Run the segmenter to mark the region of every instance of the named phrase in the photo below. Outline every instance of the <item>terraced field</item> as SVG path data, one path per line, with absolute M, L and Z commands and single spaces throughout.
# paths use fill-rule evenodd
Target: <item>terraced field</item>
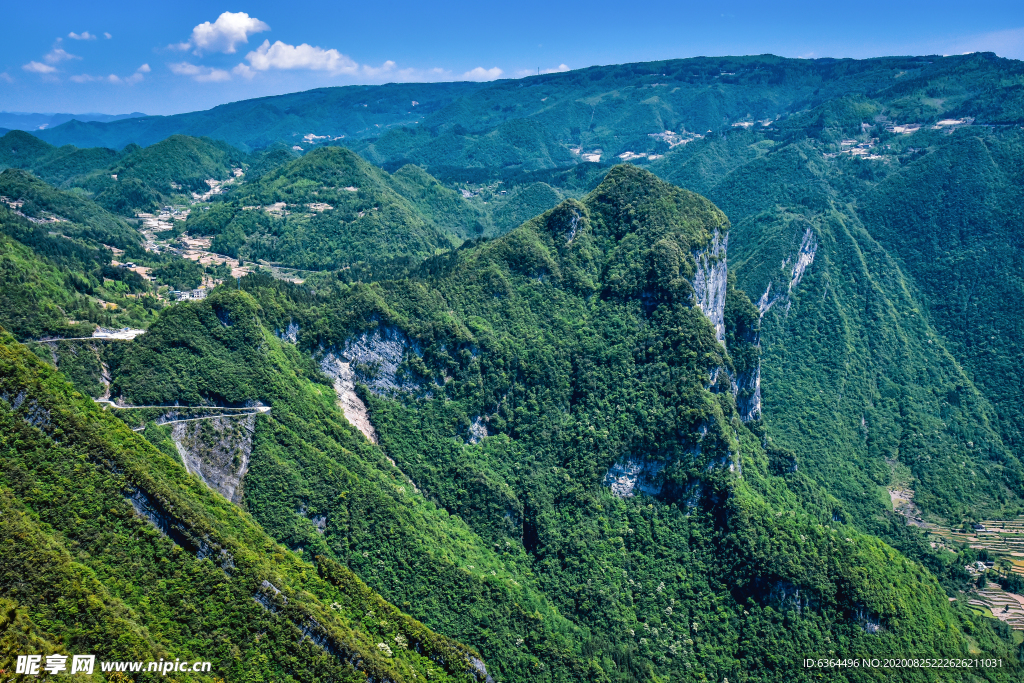
M 977 567 L 967 566 L 968 571 L 976 575 L 990 568 L 1008 567 L 1013 574 L 1024 575 L 1024 516 L 1009 520 L 985 520 L 977 524 L 969 531 L 941 526 L 925 520 L 920 510 L 913 502 L 914 491 L 905 487 L 897 486 L 889 492 L 894 511 L 904 516 L 909 524 L 923 529 L 931 539 L 932 547 L 953 549 L 964 545 L 977 550 L 986 550 L 992 562 L 988 568 L 979 562 Z M 998 584 L 990 582 L 988 588 L 972 593 L 967 603 L 983 614 L 1003 621 L 1015 630 L 1024 632 L 1024 596 L 1004 591 Z
M 978 527 L 969 532 L 944 528 L 930 523 L 924 523 L 924 527 L 933 534 L 952 543 L 965 544 L 972 548 L 987 550 L 992 558 L 1001 559 L 1012 565 L 1011 572 L 1024 575 L 1024 516 L 1013 520 L 986 520 L 980 523 Z
M 1024 631 L 1024 597 L 1020 596 L 997 589 L 978 590 L 976 596 L 968 600 L 968 604 L 980 610 L 987 616 L 991 616 L 1005 622 L 1014 629 Z

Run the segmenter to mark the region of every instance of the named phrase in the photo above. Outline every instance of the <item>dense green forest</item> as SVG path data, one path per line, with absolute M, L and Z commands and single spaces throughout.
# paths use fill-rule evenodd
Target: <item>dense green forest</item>
M 483 216 L 454 192 L 417 168 L 402 169 L 393 176 L 373 166 L 345 148 L 322 148 L 289 162 L 232 191 L 206 211 L 200 207 L 191 213 L 185 228 L 194 234 L 215 236 L 212 248 L 219 253 L 282 264 L 310 270 L 334 270 L 363 264 L 378 269 L 400 259 L 420 260 L 451 249 L 469 234 L 483 232 Z M 262 207 L 278 205 L 282 206 L 276 217 Z
M 1024 515 L 1021 220 L 1024 144 L 1021 63 L 977 54 L 864 60 L 790 60 L 771 56 L 651 62 L 494 82 L 333 88 L 226 105 L 206 112 L 62 126 L 33 135 L 13 130 L 0 139 L 0 271 L 0 422 L 0 531 L 9 550 L 0 561 L 0 654 L 89 646 L 113 659 L 200 653 L 212 641 L 224 680 L 476 679 L 478 658 L 494 681 L 948 680 L 945 670 L 802 670 L 803 657 L 994 657 L 1003 666 L 966 672 L 954 680 L 1012 681 L 1021 677 L 1021 638 L 999 616 L 968 605 L 985 580 L 986 551 L 941 540 L 931 531 Z M 134 341 L 85 340 L 96 328 L 145 327 Z M 203 301 L 175 303 L 168 292 L 219 283 Z M 134 216 L 168 206 L 159 234 Z M 157 408 L 94 407 L 88 396 Z M 30 583 L 12 579 L 39 566 Z M 896 494 L 913 504 L 895 511 Z
M 479 649 L 504 680 L 638 680 L 669 675 L 771 681 L 806 652 L 966 652 L 970 642 L 1013 656 L 992 628 L 952 606 L 930 572 L 856 529 L 844 505 L 801 472 L 776 473 L 787 452 L 767 441 L 761 423 L 741 423 L 727 377 L 742 362 L 720 347 L 708 319 L 690 304 L 693 255 L 729 227 L 727 218 L 704 199 L 622 166 L 581 202 L 570 201 L 496 240 L 457 251 L 429 277 L 369 285 L 326 284 L 315 296 L 262 275 L 243 279 L 242 290 L 170 310 L 118 361 L 113 390 L 132 403 L 239 405 L 256 400 L 275 410 L 256 432 L 244 503 L 264 528 L 291 546 L 334 556 L 423 622 Z M 343 421 L 313 360 L 358 334 L 397 330 L 408 336 L 399 372 L 411 378 L 409 393 L 361 393 L 379 437 L 379 450 Z M 338 449 L 349 442 L 370 456 L 381 451 L 393 460 L 398 499 L 387 503 L 366 482 L 338 477 L 347 460 Z M 609 468 L 627 459 L 657 472 L 659 495 L 618 498 L 601 485 Z M 747 353 L 753 303 L 733 287 L 725 325 L 738 353 Z M 297 348 L 269 334 L 289 322 L 300 326 Z M 919 547 L 916 551 L 953 577 L 952 559 Z M 471 425 L 480 419 L 490 436 L 471 444 Z M 328 520 L 321 536 L 307 517 L 316 514 Z M 509 612 L 509 604 L 536 606 L 531 610 Z
M 476 680 L 475 652 L 427 629 L 380 598 L 347 569 L 326 557 L 306 559 L 274 542 L 251 517 L 212 492 L 172 460 L 80 394 L 6 333 L 0 333 L 0 558 L 0 585 L 4 585 L 4 619 L 0 623 L 0 668 L 11 673 L 15 655 L 27 647 L 38 653 L 94 653 L 99 660 L 155 660 L 168 657 L 215 662 L 210 675 L 186 675 L 178 680 L 360 681 L 368 676 L 408 682 L 425 675 L 429 680 L 460 681 Z M 158 675 L 142 673 L 136 680 L 159 680 Z

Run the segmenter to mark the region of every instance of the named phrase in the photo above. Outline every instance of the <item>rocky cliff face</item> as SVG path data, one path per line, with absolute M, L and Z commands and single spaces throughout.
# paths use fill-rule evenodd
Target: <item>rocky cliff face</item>
M 662 492 L 663 485 L 659 480 L 658 476 L 665 467 L 664 463 L 654 462 L 641 458 L 628 458 L 614 464 L 608 471 L 605 477 L 604 484 L 610 487 L 612 494 L 621 498 L 633 497 L 638 491 L 649 495 L 657 495 Z
M 295 322 L 290 320 L 287 326 L 283 330 L 281 329 L 275 330 L 276 336 L 285 341 L 292 343 L 297 343 L 300 330 L 299 326 Z
M 757 302 L 758 309 L 762 318 L 777 303 L 784 304 L 787 314 L 792 304 L 791 294 L 800 283 L 807 269 L 814 261 L 818 246 L 816 236 L 811 228 L 807 228 L 802 236 L 800 246 L 794 255 L 786 259 L 782 265 L 783 271 L 790 263 L 794 264 L 789 271 L 789 281 L 785 292 L 772 292 L 772 282 L 769 282 L 765 291 Z M 759 362 L 755 370 L 744 377 L 737 378 L 737 406 L 742 420 L 747 421 L 760 417 L 762 405 L 761 386 L 761 370 Z
M 694 252 L 693 256 L 696 262 L 696 271 L 692 284 L 694 291 L 695 306 L 699 306 L 715 327 L 717 340 L 724 343 L 725 333 L 724 314 L 727 286 L 727 257 L 728 235 L 715 228 L 711 243 L 703 249 Z
M 390 326 L 380 326 L 371 332 L 365 332 L 347 339 L 341 349 L 329 350 L 320 357 L 320 367 L 322 372 L 333 379 L 339 405 L 350 423 L 357 427 L 370 441 L 377 443 L 377 436 L 368 414 L 367 407 L 355 391 L 356 383 L 363 384 L 377 396 L 391 397 L 398 393 L 419 393 L 423 387 L 421 380 L 403 366 L 409 354 L 422 355 L 422 347 L 397 328 Z
M 737 407 L 741 420 L 745 422 L 759 418 L 761 414 L 762 401 L 761 394 L 761 369 L 759 360 L 752 372 L 740 374 L 736 379 L 734 386 L 734 391 L 737 403 Z
M 788 311 L 791 305 L 790 295 L 799 284 L 808 267 L 813 264 L 818 246 L 816 237 L 811 228 L 807 228 L 802 237 L 800 246 L 795 254 L 784 261 L 782 265 L 783 271 L 792 261 L 793 265 L 789 272 L 789 282 L 785 293 L 772 291 L 772 282 L 768 283 L 767 287 L 758 302 L 758 307 L 762 316 L 778 302 L 782 302 Z
M 400 329 L 389 326 L 380 326 L 371 332 L 364 332 L 345 341 L 343 348 L 335 354 L 340 358 L 351 365 L 355 381 L 366 385 L 373 393 L 383 396 L 390 396 L 398 392 L 411 393 L 419 391 L 422 387 L 422 382 L 401 366 L 411 352 L 422 357 L 423 349 L 419 344 L 409 339 Z
M 172 437 L 187 470 L 201 478 L 210 488 L 219 492 L 234 503 L 240 503 L 242 498 L 242 483 L 248 468 L 252 447 L 252 437 L 255 430 L 256 414 L 243 417 L 215 417 L 207 419 L 174 423 Z
M 355 375 L 350 363 L 332 353 L 328 353 L 321 359 L 320 366 L 322 372 L 333 379 L 335 389 L 338 399 L 338 404 L 348 421 L 360 431 L 369 440 L 374 443 L 378 443 L 378 437 L 369 417 L 366 405 L 355 391 Z
M 472 422 L 469 428 L 469 436 L 468 441 L 470 444 L 474 444 L 478 443 L 489 435 L 487 425 L 482 416 L 477 416 Z

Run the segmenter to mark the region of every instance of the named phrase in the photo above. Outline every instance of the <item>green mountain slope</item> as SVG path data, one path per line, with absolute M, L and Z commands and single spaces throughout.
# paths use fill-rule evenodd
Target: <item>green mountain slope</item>
M 315 294 L 256 275 L 239 283 L 255 297 L 228 291 L 166 313 L 129 350 L 115 372 L 117 390 L 131 401 L 201 401 L 235 405 L 255 399 L 274 406 L 270 417 L 258 423 L 243 502 L 269 533 L 293 548 L 330 555 L 428 625 L 479 648 L 499 680 L 644 680 L 682 676 L 773 681 L 795 675 L 800 657 L 829 655 L 966 655 L 973 643 L 1015 665 L 1009 641 L 950 601 L 928 570 L 847 523 L 847 507 L 793 465 L 792 455 L 739 417 L 731 379 L 749 370 L 757 316 L 745 294 L 728 284 L 720 250 L 730 223 L 709 201 L 622 166 L 581 202 L 569 201 L 496 240 L 452 253 L 437 262 L 432 278 L 329 287 Z M 338 359 L 346 359 L 379 441 L 375 447 L 343 419 L 309 355 L 345 390 Z M 914 539 L 916 553 L 945 575 L 958 559 Z M 269 334 L 297 324 L 297 348 Z M 695 294 L 722 326 L 719 330 L 693 302 Z M 886 672 L 898 680 L 918 680 L 917 671 Z M 995 680 L 1015 675 L 1008 669 L 981 673 Z M 322 536 L 311 519 L 326 518 Z
M 332 387 L 309 358 L 264 328 L 282 315 L 280 308 L 312 303 L 302 289 L 250 275 L 246 289 L 267 295 L 260 307 L 247 292 L 217 291 L 203 303 L 180 305 L 169 310 L 127 350 L 114 372 L 113 395 L 144 405 L 172 403 L 238 405 L 257 400 L 272 407 L 271 415 L 256 422 L 242 502 L 271 535 L 305 554 L 326 554 L 344 563 L 392 601 L 438 631 L 484 647 L 487 664 L 505 680 L 523 680 L 535 671 L 556 672 L 585 670 L 585 665 L 567 644 L 581 641 L 581 628 L 562 617 L 536 588 L 522 547 L 497 547 L 477 535 L 461 520 L 427 498 L 341 415 Z M 529 639 L 530 647 L 515 644 L 517 638 Z
M 48 230 L 75 238 L 81 238 L 93 243 L 103 244 L 127 250 L 138 249 L 141 241 L 138 232 L 121 218 L 113 215 L 97 204 L 76 194 L 55 189 L 50 185 L 21 170 L 8 169 L 0 173 L 0 193 L 11 200 L 23 202 L 19 210 L 27 217 L 49 222 Z
M 133 144 L 118 152 L 102 147 L 80 149 L 70 145 L 56 148 L 23 131 L 13 131 L 0 138 L 0 166 L 27 170 L 54 186 L 83 190 L 107 210 L 132 217 L 138 211 L 150 211 L 175 196 L 208 192 L 207 178 L 222 181 L 232 177 L 232 169 L 242 166 L 248 155 L 220 141 L 174 135 L 143 148 Z
M 799 454 L 800 466 L 849 505 L 863 523 L 888 528 L 889 488 L 910 488 L 923 512 L 955 523 L 988 515 L 1015 514 L 1022 498 L 1021 466 L 1016 447 L 1019 402 L 1010 367 L 1014 367 L 1020 251 L 1012 235 L 1020 145 L 1017 132 L 972 127 L 948 134 L 926 129 L 905 137 L 880 130 L 908 103 L 857 100 L 821 107 L 807 116 L 799 133 L 789 133 L 741 132 L 692 144 L 651 165 L 662 176 L 708 193 L 734 222 L 730 251 L 740 286 L 762 299 L 762 412 L 769 435 Z M 837 154 L 839 138 L 853 135 L 859 143 L 874 134 L 858 134 L 866 116 L 881 137 L 870 160 Z
M 31 134 L 16 129 L 0 137 L 0 167 L 30 169 L 41 178 L 54 185 L 61 186 L 74 178 L 113 165 L 122 154 L 110 149 L 97 147 L 81 149 L 68 145 L 58 148 L 43 142 Z
M 402 169 L 393 176 L 371 165 L 346 148 L 321 148 L 268 172 L 254 182 L 241 184 L 227 195 L 225 202 L 212 205 L 208 212 L 194 210 L 185 226 L 193 234 L 214 235 L 213 249 L 217 252 L 282 263 L 297 268 L 324 270 L 355 267 L 351 279 L 363 278 L 389 264 L 413 263 L 459 243 L 464 237 L 483 232 L 482 216 L 454 192 L 415 167 Z
M 1024 443 L 1020 417 L 1024 393 L 1018 370 L 1024 360 L 1018 340 L 1024 337 L 1024 298 L 1024 248 L 1020 234 L 1024 137 L 1017 131 L 1001 136 L 958 134 L 879 183 L 878 187 L 862 202 L 865 223 L 871 234 L 913 274 L 915 283 L 927 301 L 931 322 L 994 408 L 991 414 L 1008 446 L 1019 454 Z
M 668 145 L 649 136 L 667 131 L 698 133 L 727 130 L 732 124 L 781 120 L 844 98 L 875 98 L 894 103 L 892 113 L 901 120 L 935 121 L 942 117 L 981 116 L 986 123 L 1005 124 L 1020 122 L 1024 108 L 1018 88 L 1023 73 L 1019 63 L 987 53 L 944 57 L 896 57 L 861 60 L 795 60 L 771 56 L 698 58 L 606 66 L 481 84 L 461 83 L 370 86 L 325 89 L 229 104 L 206 111 L 167 117 L 146 117 L 106 123 L 70 122 L 37 134 L 51 143 L 120 148 L 131 142 L 146 146 L 174 134 L 213 137 L 245 150 L 259 149 L 277 141 L 296 145 L 305 134 L 325 136 L 315 145 L 343 140 L 376 163 L 398 165 L 407 160 L 423 165 L 437 177 L 448 177 L 451 168 L 532 169 L 571 165 L 578 159 L 570 150 L 599 151 L 606 162 L 623 153 L 665 152 Z
M 154 310 L 159 308 L 151 298 L 135 298 L 135 293 L 148 291 L 149 286 L 135 273 L 110 266 L 112 254 L 97 238 L 116 242 L 124 227 L 121 222 L 86 201 L 72 197 L 71 208 L 85 204 L 86 222 L 94 218 L 93 209 L 100 211 L 98 223 L 77 224 L 66 221 L 35 223 L 4 205 L 0 206 L 0 280 L 3 284 L 0 294 L 0 323 L 21 341 L 52 336 L 69 337 L 89 335 L 97 324 L 109 327 L 146 325 L 155 315 Z M 45 186 L 39 195 L 44 199 L 54 199 L 51 193 L 61 195 Z M 112 225 L 112 235 L 100 229 L 105 223 Z M 0 181 L 11 180 L 6 170 L 0 177 Z M 58 204 L 69 197 L 57 196 Z
M 211 676 L 185 676 L 181 680 L 211 680 L 215 677 L 243 680 L 365 680 L 367 676 L 405 682 L 425 676 L 433 680 L 474 680 L 474 652 L 429 631 L 380 599 L 344 568 L 323 557 L 315 566 L 272 542 L 249 516 L 214 494 L 172 460 L 75 391 L 5 333 L 0 344 L 0 540 L 0 584 L 13 619 L 3 623 L 4 668 L 10 671 L 9 646 L 32 632 L 42 650 L 97 654 L 98 659 L 154 660 L 175 657 L 213 661 Z M 153 674 L 142 674 L 138 680 L 157 680 Z
M 225 143 L 209 139 L 174 135 L 164 140 L 144 148 L 137 147 L 126 149 L 124 155 L 112 166 L 74 179 L 73 183 L 91 193 L 97 202 L 109 210 L 124 215 L 133 216 L 140 211 L 152 211 L 176 195 L 184 195 L 190 199 L 193 193 L 204 193 L 210 190 L 207 179 L 222 181 L 232 177 L 232 169 L 242 165 L 245 155 Z

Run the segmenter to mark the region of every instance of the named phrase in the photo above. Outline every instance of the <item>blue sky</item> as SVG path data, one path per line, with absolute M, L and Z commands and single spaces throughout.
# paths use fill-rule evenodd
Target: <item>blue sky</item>
M 87 3 L 79 2 L 10 3 L 4 8 L 5 40 L 0 43 L 0 111 L 167 114 L 207 108 L 220 103 L 323 86 L 409 81 L 513 78 L 540 71 L 679 57 L 772 53 L 792 57 L 865 57 L 899 54 L 950 54 L 983 50 L 1024 60 L 1024 1 L 849 3 L 775 1 L 715 3 L 606 1 L 489 3 L 458 1 L 442 3 L 402 0 L 375 3 L 243 2 L 224 4 L 178 0 L 173 3 Z

